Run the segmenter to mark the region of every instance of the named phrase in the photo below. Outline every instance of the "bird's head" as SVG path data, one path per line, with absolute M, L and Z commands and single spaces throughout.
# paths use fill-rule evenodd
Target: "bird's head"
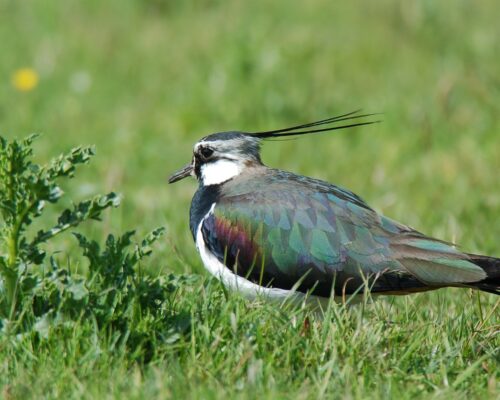
M 276 130 L 250 133 L 246 132 L 228 132 L 214 133 L 199 140 L 194 146 L 192 159 L 190 163 L 170 176 L 169 183 L 174 183 L 188 176 L 195 176 L 203 186 L 216 185 L 223 183 L 235 177 L 246 169 L 262 165 L 260 154 L 261 140 L 289 136 L 296 136 L 306 134 L 323 132 L 363 125 L 371 124 L 379 121 L 372 121 L 358 122 L 340 125 L 330 125 L 339 122 L 368 117 L 375 114 L 360 114 L 358 110 L 347 114 L 314 122 Z
M 210 135 L 203 138 L 194 145 L 192 161 L 182 169 L 174 173 L 169 179 L 169 183 L 173 183 L 190 175 L 195 177 L 205 186 L 222 183 L 238 175 L 246 168 L 257 165 L 261 165 L 260 154 L 260 143 L 261 139 L 245 133 L 237 132 L 223 132 Z

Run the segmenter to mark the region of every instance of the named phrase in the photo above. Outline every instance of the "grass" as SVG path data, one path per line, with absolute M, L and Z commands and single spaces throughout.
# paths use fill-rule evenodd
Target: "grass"
M 167 237 L 142 266 L 152 274 L 183 273 L 200 275 L 199 280 L 181 287 L 172 305 L 180 324 L 188 324 L 188 333 L 155 341 L 149 361 L 114 342 L 112 332 L 97 331 L 91 320 L 81 320 L 73 331 L 55 329 L 46 340 L 0 338 L 0 382 L 3 398 L 186 398 L 389 398 L 498 398 L 500 391 L 500 325 L 498 300 L 493 296 L 455 288 L 396 299 L 389 298 L 348 309 L 333 307 L 323 323 L 312 318 L 310 331 L 302 330 L 306 311 L 287 310 L 225 294 L 220 285 L 206 276 L 188 231 L 188 207 L 196 182 L 166 186 L 167 175 L 190 160 L 191 145 L 210 132 L 233 129 L 254 130 L 286 126 L 358 109 L 383 113 L 381 124 L 352 131 L 265 145 L 263 157 L 267 164 L 334 182 L 354 190 L 381 212 L 429 234 L 459 243 L 468 251 L 500 256 L 499 131 L 500 80 L 497 75 L 500 51 L 497 1 L 487 0 L 449 4 L 424 1 L 404 5 L 394 1 L 335 3 L 319 0 L 293 5 L 287 1 L 118 1 L 57 2 L 0 0 L 0 132 L 10 138 L 40 132 L 35 154 L 41 161 L 78 144 L 96 144 L 98 157 L 64 189 L 76 199 L 100 192 L 117 191 L 123 194 L 123 206 L 106 214 L 103 223 L 88 225 L 87 233 L 101 242 L 108 233 L 136 229 L 142 234 L 164 224 Z M 33 67 L 41 79 L 33 90 L 21 93 L 11 84 L 11 76 L 20 68 Z M 77 260 L 75 240 L 64 239 L 52 247 Z

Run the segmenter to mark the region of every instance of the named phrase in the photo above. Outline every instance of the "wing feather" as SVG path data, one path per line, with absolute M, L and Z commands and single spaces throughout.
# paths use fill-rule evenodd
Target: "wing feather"
M 202 227 L 203 236 L 211 252 L 230 269 L 258 284 L 289 290 L 300 281 L 298 290 L 304 292 L 312 290 L 315 295 L 330 296 L 332 287 L 336 294 L 357 292 L 367 281 L 372 292 L 404 293 L 472 282 L 484 279 L 484 272 L 465 255 L 447 243 L 427 237 L 410 228 L 378 214 L 356 195 L 332 185 L 279 171 L 273 172 L 252 180 L 252 185 L 247 181 L 236 181 L 225 188 L 211 215 L 206 218 Z

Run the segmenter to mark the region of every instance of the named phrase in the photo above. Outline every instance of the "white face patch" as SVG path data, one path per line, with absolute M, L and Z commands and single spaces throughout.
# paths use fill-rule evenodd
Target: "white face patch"
M 215 161 L 206 163 L 201 166 L 201 180 L 205 186 L 220 184 L 240 174 L 243 169 L 237 161 L 222 159 Z

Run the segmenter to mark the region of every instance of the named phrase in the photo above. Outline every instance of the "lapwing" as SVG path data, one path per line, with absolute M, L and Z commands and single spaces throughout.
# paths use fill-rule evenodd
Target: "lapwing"
M 367 292 L 378 295 L 401 295 L 449 287 L 472 288 L 500 295 L 500 259 L 462 252 L 450 243 L 427 236 L 416 230 L 378 213 L 361 198 L 350 191 L 327 182 L 268 167 L 261 160 L 260 151 L 263 141 L 269 139 L 305 135 L 370 124 L 379 121 L 365 121 L 370 115 L 356 111 L 344 115 L 282 129 L 259 132 L 246 132 L 234 131 L 210 134 L 195 143 L 191 162 L 170 177 L 170 184 L 192 175 L 198 180 L 199 186 L 192 200 L 190 211 L 190 229 L 204 266 L 230 290 L 240 291 L 247 298 L 263 297 L 280 300 L 318 299 L 323 305 L 330 299 L 344 299 Z

